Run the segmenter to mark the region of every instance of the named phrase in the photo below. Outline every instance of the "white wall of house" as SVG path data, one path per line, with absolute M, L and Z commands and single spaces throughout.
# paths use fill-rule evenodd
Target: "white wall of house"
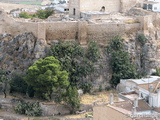
M 150 2 L 160 2 L 160 0 L 147 0 Z
M 153 4 L 152 11 L 156 12 L 160 12 L 160 3 L 156 3 L 158 4 Z

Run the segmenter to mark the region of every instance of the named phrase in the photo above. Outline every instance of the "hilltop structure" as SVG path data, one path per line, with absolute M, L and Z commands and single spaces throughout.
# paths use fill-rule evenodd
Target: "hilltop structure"
M 74 41 L 78 42 L 82 46 L 86 48 L 90 41 L 96 41 L 99 45 L 103 46 L 107 46 L 110 41 L 114 36 L 119 35 L 124 39 L 125 49 L 130 53 L 132 61 L 134 62 L 139 70 L 143 69 L 143 71 L 149 74 L 153 73 L 157 67 L 160 67 L 160 53 L 159 55 L 160 47 L 159 41 L 160 39 L 160 15 L 158 12 L 154 12 L 147 10 L 142 9 L 143 7 L 143 0 L 102 0 L 98 1 L 94 0 L 70 0 L 69 5 L 69 16 L 65 14 L 59 16 L 61 17 L 56 17 L 56 14 L 45 20 L 35 19 L 16 19 L 11 17 L 2 9 L 0 9 L 0 33 L 2 37 L 9 33 L 12 37 L 27 32 L 32 33 L 35 37 L 37 42 L 43 42 L 44 49 L 40 48 L 38 49 L 40 50 L 39 55 L 36 55 L 36 60 L 44 56 L 45 52 L 44 53 L 45 46 L 49 46 L 53 44 L 59 40 L 66 41 Z M 111 72 L 109 66 L 107 55 L 103 55 L 102 59 L 100 64 L 105 64 L 104 68 L 99 68 L 99 72 L 95 78 L 95 84 L 98 89 L 103 82 L 103 89 L 108 85 L 108 82 L 111 78 Z M 147 38 L 145 41 L 145 45 L 141 46 L 140 42 L 136 40 L 139 34 L 144 34 Z M 9 57 L 5 59 L 6 55 L 1 55 L 4 56 L 3 61 L 2 67 L 7 61 L 8 65 L 6 68 L 12 67 L 8 62 Z M 7 47 L 5 48 L 2 44 L 1 48 L 7 51 Z M 3 39 L 5 42 L 6 38 L 4 36 Z

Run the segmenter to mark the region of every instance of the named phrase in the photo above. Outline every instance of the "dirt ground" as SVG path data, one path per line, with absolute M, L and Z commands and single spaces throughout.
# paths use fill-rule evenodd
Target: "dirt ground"
M 95 92 L 91 94 L 85 94 L 81 96 L 81 104 L 93 104 L 95 102 L 100 104 L 103 103 L 105 104 L 109 102 L 109 97 L 110 93 L 113 93 L 114 97 L 114 101 L 118 101 L 118 96 L 117 98 L 118 92 L 115 90 L 111 90 L 109 91 Z M 27 120 L 28 118 L 28 117 L 27 117 L 23 115 L 18 115 L 14 113 L 10 113 L 2 110 L 0 110 L 0 116 L 10 116 L 11 118 L 16 117 L 21 118 Z M 88 113 L 73 115 L 59 116 L 55 116 L 55 118 L 83 118 L 87 115 L 85 114 L 93 114 L 93 112 L 88 112 Z M 38 119 L 43 120 L 48 120 L 49 118 L 51 119 L 54 117 L 37 117 Z M 20 98 L 20 97 L 16 95 L 15 97 L 11 96 L 7 96 L 7 98 L 12 99 Z M 54 104 L 56 103 L 50 102 L 44 102 L 47 104 Z M 33 120 L 35 118 L 33 117 L 29 117 L 29 118 L 29 120 Z M 37 99 L 33 99 L 30 101 L 37 101 Z M 3 97 L 3 95 L 0 95 L 0 97 Z M 29 100 L 29 101 L 31 100 L 27 99 L 25 100 Z

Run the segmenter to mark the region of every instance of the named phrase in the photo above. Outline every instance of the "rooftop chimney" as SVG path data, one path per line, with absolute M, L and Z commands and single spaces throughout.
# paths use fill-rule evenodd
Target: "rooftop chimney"
M 134 101 L 134 106 L 135 108 L 138 107 L 138 98 L 135 98 Z
M 132 110 L 132 114 L 133 116 L 136 115 L 136 111 L 137 113 L 136 108 L 137 107 L 133 107 Z
M 114 97 L 112 93 L 111 92 L 109 99 L 109 104 L 113 104 L 114 102 Z
M 152 83 L 149 87 L 149 92 L 153 92 L 153 86 Z

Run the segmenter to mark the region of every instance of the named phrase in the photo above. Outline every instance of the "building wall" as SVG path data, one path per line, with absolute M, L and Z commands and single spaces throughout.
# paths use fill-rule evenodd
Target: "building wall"
M 120 112 L 108 106 L 94 106 L 93 111 L 93 116 L 94 120 L 117 120 L 118 117 L 118 120 L 133 120 L 131 118 Z
M 80 16 L 80 1 L 78 0 L 70 0 L 69 5 L 69 16 L 72 17 L 79 18 Z M 74 9 L 75 11 L 75 16 L 74 13 Z
M 119 12 L 120 8 L 120 0 L 97 0 L 99 1 L 95 0 L 80 0 L 80 11 L 100 11 L 103 5 L 105 8 L 105 12 Z
M 74 8 L 76 12 L 75 17 L 80 17 L 80 12 L 95 11 L 100 11 L 103 5 L 105 8 L 105 12 L 119 12 L 120 10 L 120 0 L 98 0 L 100 1 L 94 0 L 70 0 L 69 7 L 69 15 L 72 17 L 74 17 L 73 12 L 74 14 Z

